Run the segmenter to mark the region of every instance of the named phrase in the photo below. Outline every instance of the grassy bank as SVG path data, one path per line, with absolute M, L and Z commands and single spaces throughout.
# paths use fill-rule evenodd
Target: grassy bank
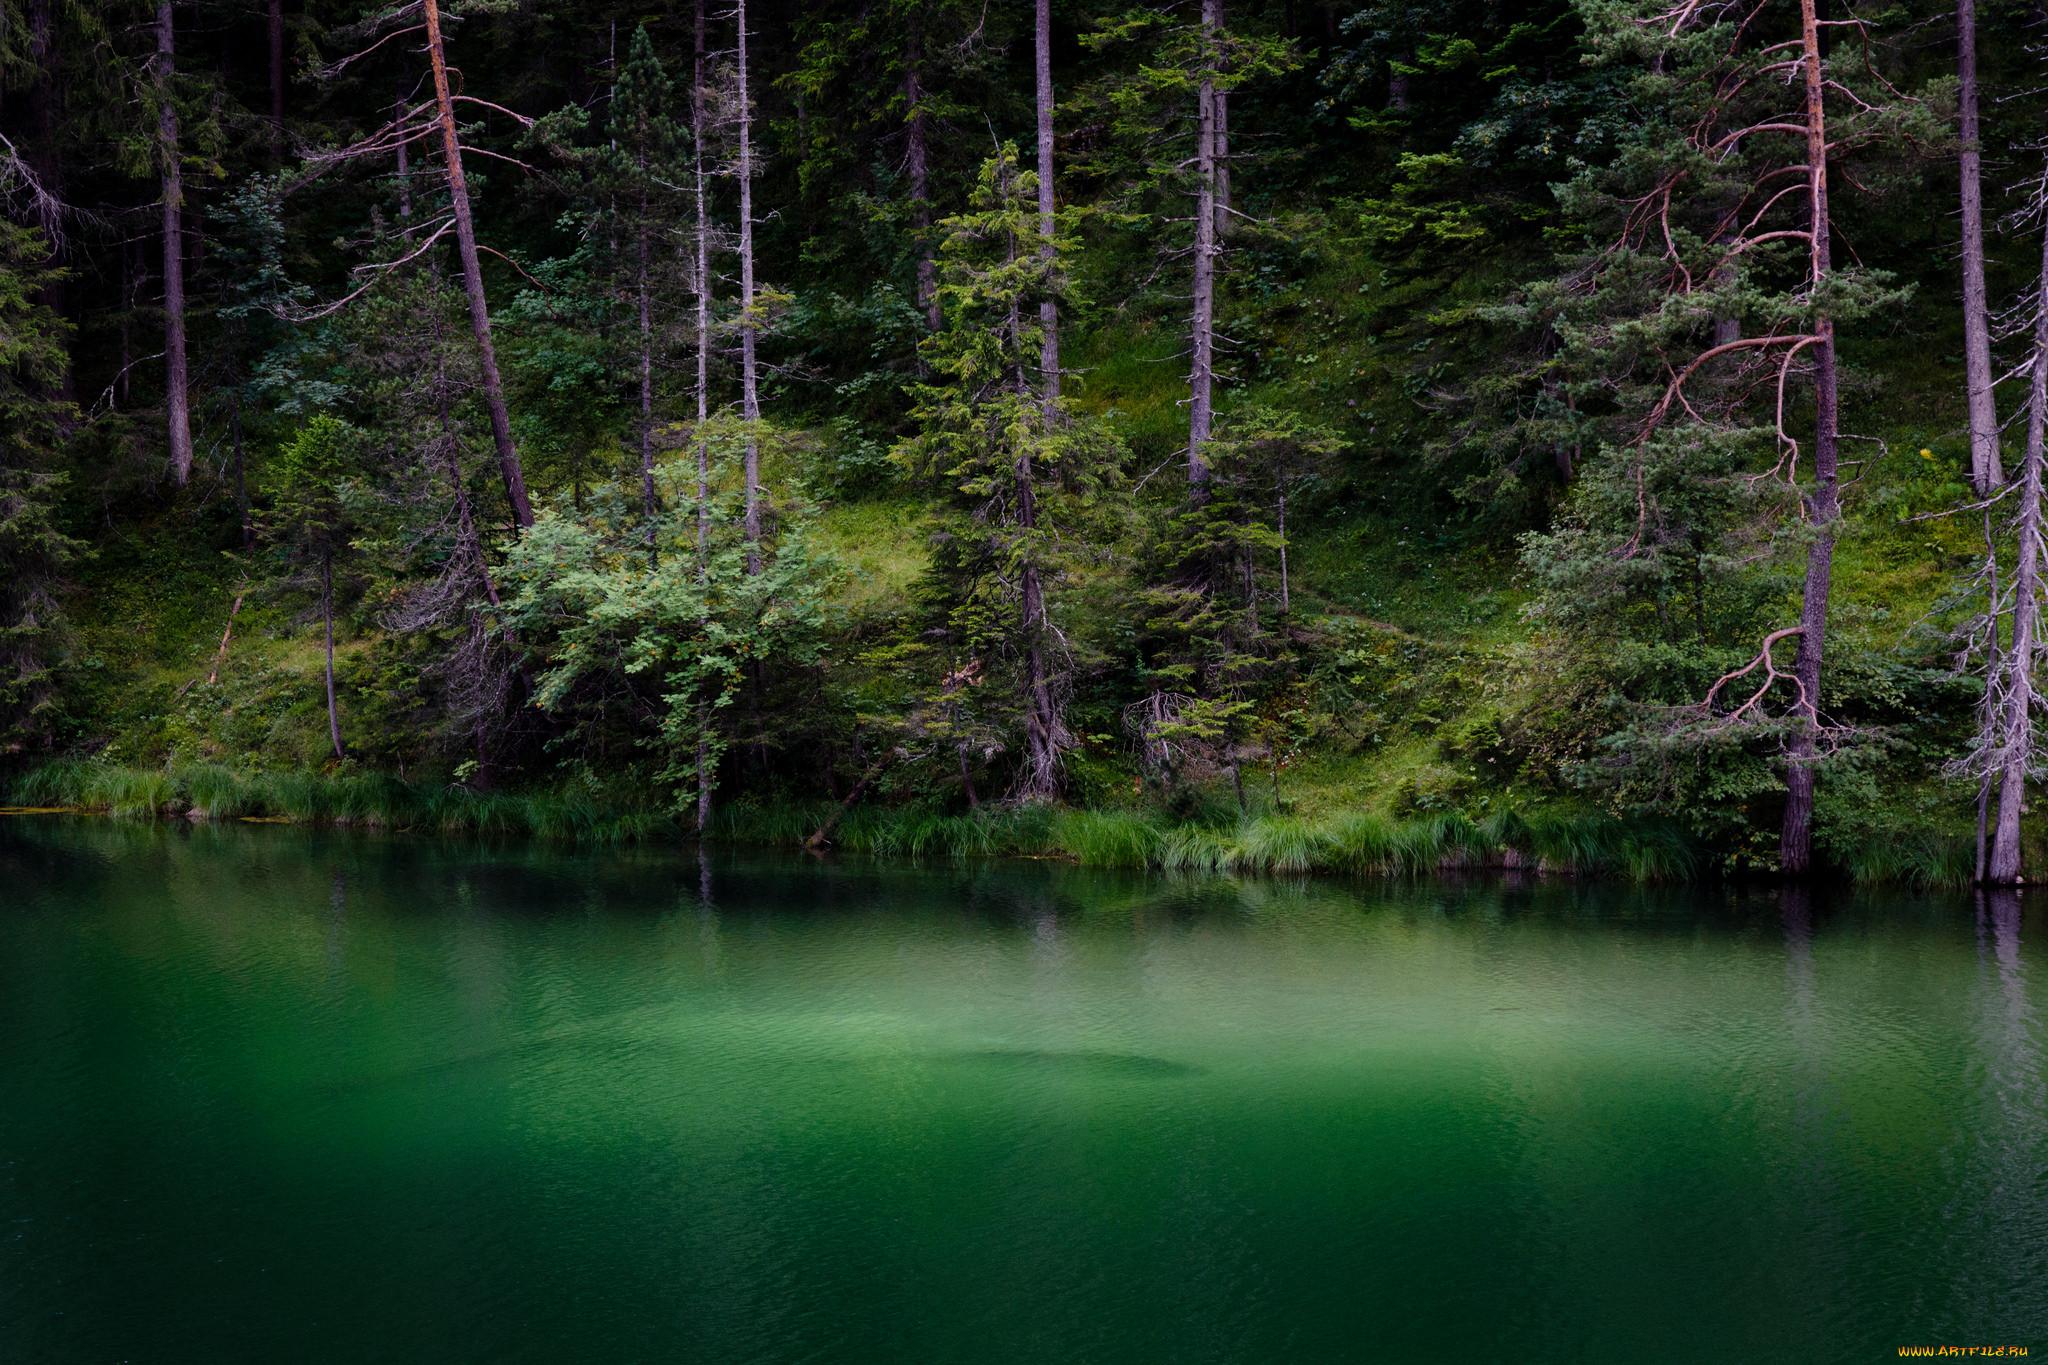
M 1083 865 L 1184 871 L 1425 875 L 1448 871 L 1517 870 L 1651 882 L 1680 882 L 1720 875 L 1725 871 L 1675 825 L 1656 822 L 1630 823 L 1597 813 L 1554 813 L 1525 818 L 1509 810 L 1477 822 L 1453 813 L 1394 820 L 1373 813 L 1341 812 L 1319 816 L 1257 815 L 1226 824 L 1172 823 L 1142 812 L 1045 807 L 1005 808 L 974 814 L 946 814 L 909 808 L 861 807 L 850 813 L 834 833 L 836 848 L 880 855 L 1061 857 Z M 1961 886 L 1968 883 L 1971 849 L 1962 841 L 1931 834 L 1922 839 L 1871 844 L 1841 871 L 1858 883 Z M 832 811 L 831 802 L 768 805 L 736 804 L 722 809 L 714 833 L 726 843 L 797 845 Z
M 1674 824 L 1624 821 L 1599 813 L 1555 812 L 1528 817 L 1507 810 L 1477 821 L 1452 813 L 1398 819 L 1365 812 L 1251 815 L 1228 823 L 1175 822 L 1151 812 L 1009 805 L 954 815 L 919 807 L 868 805 L 852 810 L 835 829 L 831 844 L 839 850 L 884 856 L 1055 857 L 1085 866 L 1227 873 L 1343 873 L 1410 877 L 1457 871 L 1510 870 L 1655 882 L 1695 881 L 1729 872 Z M 269 820 L 393 830 L 498 835 L 609 845 L 682 838 L 683 830 L 659 809 L 619 810 L 557 794 L 509 794 L 401 780 L 385 774 L 245 773 L 209 763 L 140 771 L 99 762 L 59 762 L 33 769 L 10 786 L 9 798 L 18 807 L 79 809 L 128 819 Z M 1972 852 L 1966 841 L 1930 832 L 1915 839 L 1887 839 L 1860 847 L 1840 870 L 1857 883 L 1960 887 L 1969 881 Z M 721 807 L 709 836 L 716 843 L 797 847 L 830 816 L 835 802 L 741 803 Z
M 242 772 L 218 764 L 178 764 L 162 769 L 133 769 L 97 762 L 56 762 L 33 769 L 12 784 L 9 797 L 18 807 L 69 807 L 128 819 L 271 820 L 397 830 L 510 835 L 552 840 L 617 844 L 674 836 L 674 822 L 660 810 L 617 810 L 555 794 L 505 794 L 449 785 L 407 782 L 387 774 L 325 774 L 317 772 Z

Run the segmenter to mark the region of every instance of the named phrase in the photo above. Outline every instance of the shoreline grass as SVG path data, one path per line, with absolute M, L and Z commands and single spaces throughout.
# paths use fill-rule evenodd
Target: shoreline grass
M 1455 813 L 1392 819 L 1368 812 L 1249 815 L 1228 823 L 1174 822 L 1141 811 L 1029 805 L 952 814 L 920 806 L 861 805 L 844 816 L 831 841 L 837 850 L 883 857 L 1051 857 L 1090 867 L 1226 874 L 1348 874 L 1417 878 L 1448 873 L 1500 871 L 1680 884 L 1721 876 L 1722 864 L 1678 826 L 1581 812 L 1499 813 L 1477 822 Z M 619 810 L 560 794 L 503 793 L 403 780 L 385 773 L 243 772 L 218 764 L 180 764 L 144 771 L 96 761 L 56 761 L 22 773 L 6 791 L 15 807 L 102 812 L 119 819 L 256 820 L 444 834 L 492 835 L 605 846 L 683 840 L 689 836 L 670 814 L 658 809 Z M 1971 851 L 1963 840 L 1930 832 L 1858 848 L 1840 869 L 1856 883 L 1959 887 L 1970 881 Z M 740 802 L 719 807 L 707 839 L 721 844 L 799 847 L 837 806 L 820 801 Z
M 838 827 L 833 843 L 842 850 L 876 855 L 943 856 L 1053 856 L 1085 866 L 1188 872 L 1286 874 L 1341 873 L 1417 877 L 1449 872 L 1501 870 L 1667 882 L 1691 881 L 1707 870 L 1699 850 L 1675 827 L 1626 824 L 1607 816 L 1545 816 L 1532 821 L 1511 814 L 1476 823 L 1456 814 L 1393 821 L 1370 813 L 1348 812 L 1320 818 L 1270 814 L 1245 817 L 1231 824 L 1169 823 L 1135 811 L 1026 806 L 967 814 L 947 814 L 914 808 L 857 807 Z M 721 809 L 711 834 L 719 843 L 797 845 L 829 814 L 832 802 L 738 803 Z
M 386 773 L 244 772 L 216 764 L 176 764 L 161 770 L 137 770 L 104 763 L 59 761 L 32 769 L 12 783 L 8 799 L 23 807 L 67 807 L 121 819 L 260 820 L 417 832 L 522 836 L 551 841 L 620 845 L 677 837 L 675 821 L 659 810 L 616 810 L 560 795 L 500 793 L 446 785 L 408 782 Z

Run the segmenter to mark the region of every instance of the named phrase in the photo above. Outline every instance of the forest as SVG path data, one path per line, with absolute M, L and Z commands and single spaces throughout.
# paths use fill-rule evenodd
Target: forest
M 557 0 L 0 0 L 0 776 L 14 802 L 186 818 L 287 818 L 613 839 L 692 837 L 908 852 L 1019 852 L 1168 867 L 1539 867 L 1663 877 L 1750 874 L 2012 884 L 2048 855 L 2033 817 L 2048 395 L 2048 98 L 2034 6 L 1785 0 L 1204 0 L 1129 9 L 1105 0 L 717 0 L 567 4 Z

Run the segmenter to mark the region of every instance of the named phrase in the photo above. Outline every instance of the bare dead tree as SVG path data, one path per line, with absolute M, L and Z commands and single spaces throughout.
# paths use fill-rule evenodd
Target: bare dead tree
M 1999 783 L 1998 811 L 1986 877 L 1993 884 L 2015 884 L 2021 879 L 2020 817 L 2024 809 L 2026 779 L 2040 770 L 2033 725 L 2034 710 L 2043 703 L 2034 686 L 2034 672 L 2043 643 L 2040 634 L 2044 429 L 2048 429 L 2048 175 L 2037 186 L 2033 213 L 2042 220 L 2043 252 L 2038 285 L 2027 303 L 2032 322 L 2027 433 L 2019 485 L 2019 505 L 2013 517 L 2018 554 L 2011 587 L 2011 645 L 1993 673 L 1994 695 L 1989 708 L 1996 729 L 1979 744 L 1987 756 L 1995 756 Z
M 1959 163 L 1964 344 L 1973 487 L 1980 498 L 2004 482 L 1999 449 L 2000 428 L 1998 423 L 1990 345 L 1985 270 L 1977 64 L 1975 0 L 1957 0 L 1960 149 Z

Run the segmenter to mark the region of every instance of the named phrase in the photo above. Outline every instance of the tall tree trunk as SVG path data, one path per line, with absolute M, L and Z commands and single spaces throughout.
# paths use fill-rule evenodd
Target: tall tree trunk
M 437 0 L 422 0 L 444 155 L 471 320 L 478 349 L 482 386 L 513 521 L 521 528 L 531 527 L 534 519 L 512 433 L 496 358 L 454 112 L 448 82 Z
M 1054 179 L 1055 127 L 1055 101 L 1050 56 L 1051 0 L 1037 0 L 1034 25 L 1038 195 L 1040 251 L 1049 288 L 1054 267 L 1055 205 Z M 1042 394 L 1049 421 L 1060 393 L 1060 371 L 1057 304 L 1049 297 L 1040 303 L 1041 351 L 1040 363 Z
M 707 173 L 703 150 L 705 133 L 706 23 L 704 0 L 697 0 L 695 15 L 695 58 L 692 97 L 692 140 L 694 164 L 695 213 L 695 239 L 694 286 L 696 311 L 697 537 L 701 578 L 709 528 L 708 440 L 704 432 L 708 417 L 708 374 L 711 339 L 710 321 L 711 287 L 709 267 L 710 225 L 706 187 Z M 708 818 L 708 788 L 702 796 L 704 818 Z
M 1816 416 L 1813 489 L 1804 501 L 1812 530 L 1800 621 L 1802 630 L 1794 670 L 1802 691 L 1798 717 L 1804 724 L 1789 746 L 1786 807 L 1781 835 L 1780 868 L 1788 874 L 1805 874 L 1811 868 L 1811 820 L 1814 798 L 1818 706 L 1834 543 L 1839 515 L 1837 448 L 1838 395 L 1832 320 L 1824 315 L 1814 319 L 1813 363 Z M 1810 206 L 1810 283 L 1815 292 L 1824 287 L 1831 268 L 1824 101 L 1825 77 L 1815 0 L 1801 0 Z
M 657 512 L 652 434 L 653 411 L 651 308 L 649 280 L 649 242 L 647 228 L 648 197 L 643 189 L 639 197 L 640 227 L 638 234 L 637 293 L 640 353 L 639 360 L 640 437 L 643 509 L 650 522 L 648 533 L 651 548 L 654 535 L 651 520 Z M 644 142 L 640 158 L 641 172 L 645 173 Z
M 1197 90 L 1197 195 L 1193 273 L 1191 393 L 1188 459 L 1190 500 L 1200 504 L 1207 500 L 1210 471 L 1203 452 L 1212 430 L 1214 320 L 1215 232 L 1216 225 L 1214 40 L 1221 0 L 1203 0 L 1201 68 Z
M 284 58 L 284 28 L 282 0 L 269 0 L 268 21 L 268 48 L 271 109 L 270 155 L 273 165 L 281 163 L 284 155 L 284 105 L 285 83 Z
M 64 194 L 60 131 L 66 91 L 54 29 L 54 0 L 31 0 L 28 13 L 30 68 L 36 73 L 28 92 L 32 141 L 28 156 L 43 187 L 59 203 Z M 36 300 L 61 318 L 67 316 L 66 288 L 62 276 L 51 279 L 39 289 Z M 67 341 L 56 397 L 67 405 L 75 400 L 75 370 L 72 347 Z M 61 217 L 53 214 L 41 223 L 54 251 L 61 255 L 67 249 Z
M 396 149 L 396 163 L 398 187 L 398 211 L 401 219 L 409 222 L 412 209 L 412 197 L 409 168 L 409 144 L 405 138 L 399 137 Z M 407 104 L 403 82 L 401 80 L 399 97 L 394 104 L 394 122 L 403 122 Z
M 475 524 L 460 465 L 459 442 L 452 414 L 452 404 L 446 366 L 440 274 L 437 265 L 431 274 L 435 371 L 435 388 L 445 461 L 445 468 L 457 514 L 458 552 L 471 560 L 487 598 L 494 607 L 501 604 Z
M 1960 141 L 1961 252 L 1963 272 L 1964 351 L 1971 446 L 1971 473 L 1975 491 L 1982 498 L 2004 482 L 1999 449 L 1999 432 L 1990 346 L 1984 251 L 1974 0 L 1957 0 Z
M 2001 598 L 1999 587 L 1997 550 L 1992 527 L 1991 508 L 1985 507 L 1983 531 L 1987 551 L 1988 603 L 1987 617 L 1990 623 L 1986 667 L 1986 679 L 1995 680 L 2000 676 L 2000 648 L 1998 622 Z M 1987 834 L 1989 803 L 1993 774 L 1988 768 L 1980 780 L 1976 809 L 1975 850 L 1973 884 L 1982 885 L 1987 879 Z M 1980 706 L 1980 725 L 1986 735 L 1992 734 L 1999 721 L 1994 687 L 1988 684 Z M 2048 250 L 2048 242 L 2044 242 L 2044 250 Z
M 1215 233 L 1219 243 L 1227 231 L 1231 210 L 1231 177 L 1229 155 L 1228 106 L 1228 91 L 1218 88 L 1213 93 L 1214 124 L 1213 129 L 1215 168 Z M 1223 0 L 1215 0 L 1215 26 L 1220 32 L 1223 22 Z
M 156 19 L 157 37 L 156 80 L 160 103 L 161 221 L 164 261 L 166 348 L 166 390 L 168 443 L 174 481 L 181 486 L 189 480 L 194 457 L 189 408 L 182 227 L 182 192 L 178 122 L 172 99 L 174 67 L 174 32 L 171 0 L 159 0 Z
M 921 47 L 914 21 L 909 36 L 905 89 L 908 106 L 906 167 L 910 185 L 912 222 L 917 242 L 917 294 L 929 330 L 937 332 L 944 322 L 938 294 L 937 266 L 931 233 L 932 217 L 929 188 L 928 116 L 925 111 L 920 76 Z
M 2011 647 L 2005 656 L 2005 685 L 1996 735 L 2003 760 L 1996 822 L 1986 879 L 1995 884 L 2017 884 L 2021 876 L 2020 820 L 2024 807 L 2027 770 L 2034 755 L 2032 711 L 2035 695 L 2032 678 L 2039 615 L 2044 429 L 2048 429 L 2048 228 L 2044 228 L 2042 266 L 2034 302 L 2033 350 L 2028 405 L 2028 424 L 2017 521 L 2018 556 L 2013 586 L 2014 600 Z
M 113 388 L 119 402 L 125 403 L 129 396 L 129 377 L 132 361 L 132 319 L 139 285 L 138 278 L 140 273 L 135 264 L 136 253 L 124 242 L 120 247 L 122 272 L 120 321 L 118 326 L 120 366 Z
M 710 324 L 709 221 L 706 188 L 707 171 L 703 151 L 705 130 L 706 22 L 704 0 L 697 0 L 695 11 L 695 47 L 692 111 L 695 205 L 696 402 L 697 528 L 698 575 L 700 584 L 708 577 L 709 493 L 708 466 L 708 373 L 711 341 Z M 715 779 L 708 736 L 712 713 L 708 702 L 699 701 L 696 749 L 696 831 L 701 839 L 710 826 Z
M 323 544 L 322 563 L 322 612 L 325 631 L 325 689 L 331 736 L 335 757 L 340 760 L 345 758 L 339 730 L 334 671 L 334 652 L 331 589 L 331 546 Z
M 234 467 L 234 484 L 242 547 L 245 552 L 253 549 L 254 537 L 246 485 L 243 433 L 239 419 L 239 404 L 237 392 L 231 387 L 229 391 L 230 426 Z
M 1277 520 L 1278 550 L 1281 575 L 1281 604 L 1283 616 L 1291 613 L 1287 551 L 1285 479 L 1279 481 L 1277 493 Z
M 1025 731 L 1024 767 L 1018 781 L 1018 795 L 1034 800 L 1049 800 L 1057 794 L 1060 722 L 1054 708 L 1044 655 L 1045 609 L 1042 579 L 1031 542 L 1035 528 L 1035 480 L 1029 435 L 1021 435 L 1015 469 L 1016 523 L 1027 545 L 1020 571 L 1020 638 L 1025 666 L 1024 693 Z M 1012 388 L 1020 400 L 1030 393 L 1025 371 L 1026 361 L 1020 346 L 1016 356 Z M 1017 302 L 1010 304 L 1009 334 L 1013 339 L 1023 336 Z
M 762 531 L 758 431 L 759 410 L 757 344 L 758 322 L 755 297 L 752 198 L 751 113 L 748 77 L 747 13 L 745 0 L 736 0 L 739 145 L 737 172 L 739 184 L 743 417 L 746 424 L 744 461 L 745 493 L 744 529 L 747 546 L 747 572 L 758 575 L 762 570 L 760 539 Z

